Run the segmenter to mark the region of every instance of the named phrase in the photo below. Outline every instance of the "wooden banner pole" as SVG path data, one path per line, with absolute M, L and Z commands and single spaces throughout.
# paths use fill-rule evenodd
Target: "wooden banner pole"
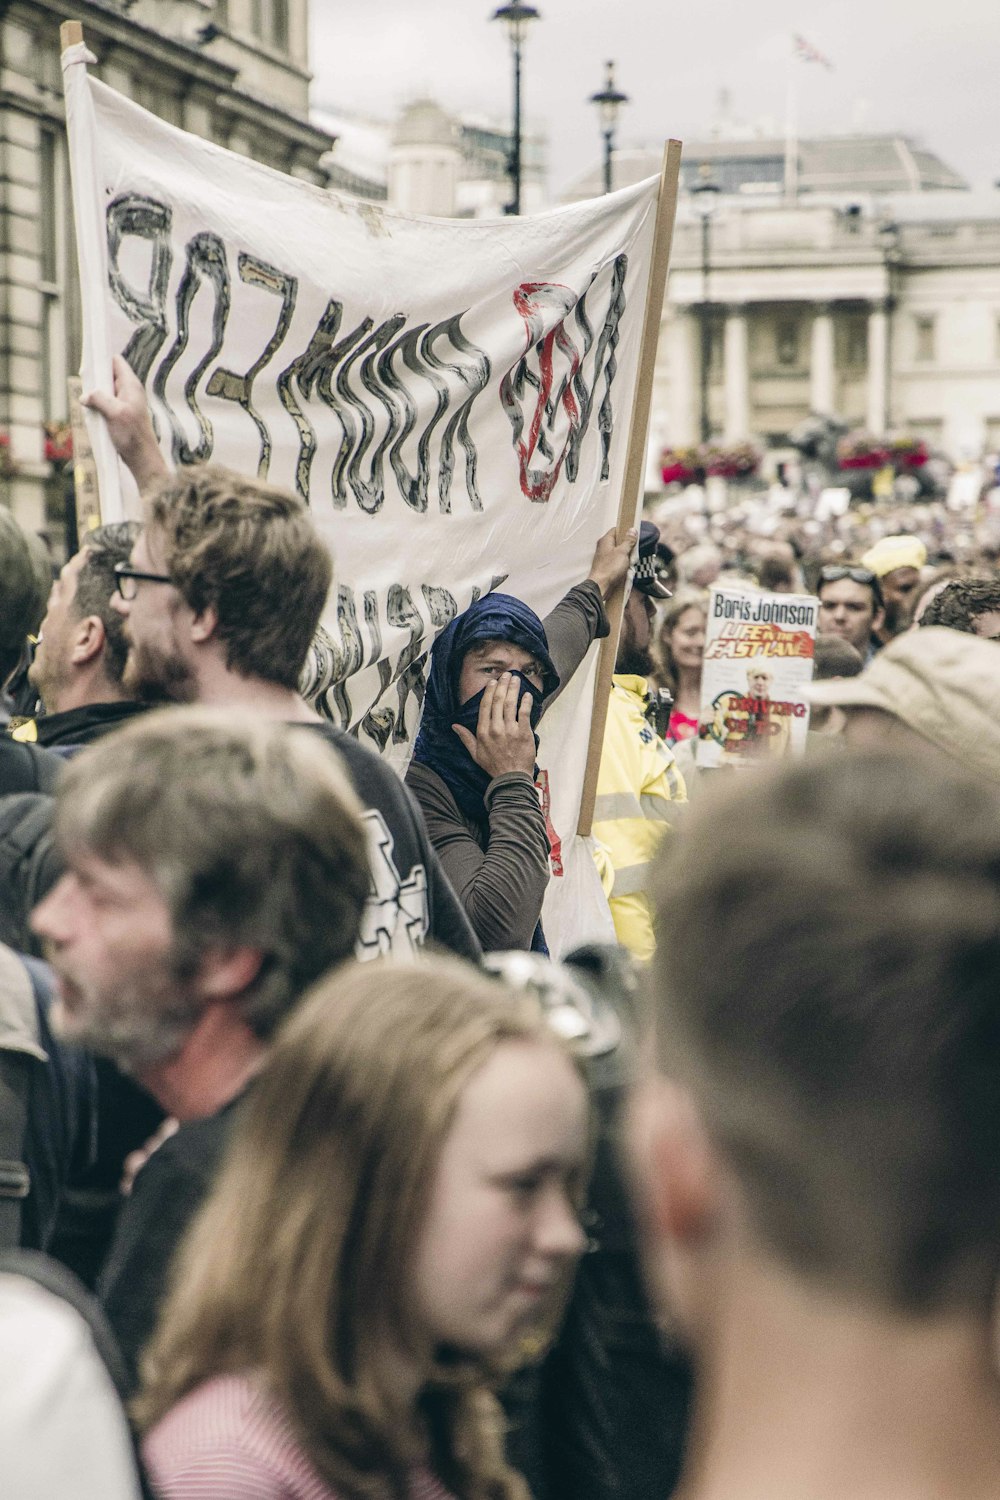
M 106 317 L 100 302 L 100 288 L 107 284 L 107 247 L 103 205 L 98 188 L 97 144 L 94 111 L 87 75 L 87 64 L 94 59 L 86 52 L 83 25 L 79 20 L 66 20 L 59 26 L 74 224 L 82 296 L 83 364 L 81 373 L 87 389 L 113 390 L 112 353 Z M 89 486 L 85 507 L 89 517 L 98 501 L 102 522 L 125 519 L 122 470 L 104 419 L 89 411 L 84 413 L 100 493 Z
M 637 378 L 630 423 L 624 479 L 616 527 L 616 539 L 620 544 L 640 511 L 646 460 L 646 449 L 656 356 L 676 209 L 682 144 L 672 139 L 665 144 L 657 204 Z M 577 835 L 588 836 L 592 829 L 598 774 L 625 599 L 623 586 L 608 600 L 607 611 L 611 631 L 601 644 Z

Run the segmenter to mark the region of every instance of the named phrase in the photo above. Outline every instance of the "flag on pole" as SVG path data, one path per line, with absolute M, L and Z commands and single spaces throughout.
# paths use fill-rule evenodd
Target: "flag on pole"
M 829 58 L 799 33 L 793 33 L 793 40 L 794 53 L 797 59 L 804 62 L 818 63 L 829 70 L 833 70 L 833 65 Z

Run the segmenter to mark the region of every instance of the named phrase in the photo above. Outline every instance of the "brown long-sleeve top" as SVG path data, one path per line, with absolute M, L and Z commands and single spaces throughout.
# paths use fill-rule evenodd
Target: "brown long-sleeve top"
M 421 807 L 432 843 L 485 951 L 530 948 L 549 876 L 549 843 L 538 795 L 529 773 L 516 771 L 502 774 L 490 782 L 484 796 L 489 826 L 482 826 L 465 817 L 444 780 L 426 764 L 411 763 L 405 778 Z M 608 624 L 598 586 L 589 580 L 572 588 L 544 621 L 552 661 L 560 675 L 560 692 L 579 665 L 593 640 L 608 635 Z

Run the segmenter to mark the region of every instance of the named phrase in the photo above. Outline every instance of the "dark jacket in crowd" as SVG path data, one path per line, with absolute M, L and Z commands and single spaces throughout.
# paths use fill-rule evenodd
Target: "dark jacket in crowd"
M 373 751 L 328 722 L 302 725 L 321 734 L 342 756 L 352 784 L 365 809 L 364 817 L 368 831 L 373 890 L 362 918 L 358 956 L 371 957 L 390 952 L 412 953 L 428 937 L 437 944 L 475 962 L 480 957 L 481 948 L 428 836 L 421 810 L 399 776 Z
M 32 721 L 35 737 L 34 743 L 45 748 L 57 748 L 61 752 L 93 742 L 147 710 L 147 705 L 133 701 L 123 700 L 85 705 L 57 713 L 42 715 Z
M 63 765 L 62 758 L 49 750 L 41 748 L 36 745 L 19 743 L 5 736 L 0 736 L 0 798 L 13 794 L 24 793 L 53 792 Z

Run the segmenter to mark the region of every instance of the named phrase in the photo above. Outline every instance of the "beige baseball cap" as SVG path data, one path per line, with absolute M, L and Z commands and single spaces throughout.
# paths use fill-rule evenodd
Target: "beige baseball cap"
M 812 704 L 875 708 L 890 714 L 946 753 L 1000 781 L 1000 644 L 942 626 L 913 628 L 892 640 L 859 676 L 810 684 L 805 693 Z

